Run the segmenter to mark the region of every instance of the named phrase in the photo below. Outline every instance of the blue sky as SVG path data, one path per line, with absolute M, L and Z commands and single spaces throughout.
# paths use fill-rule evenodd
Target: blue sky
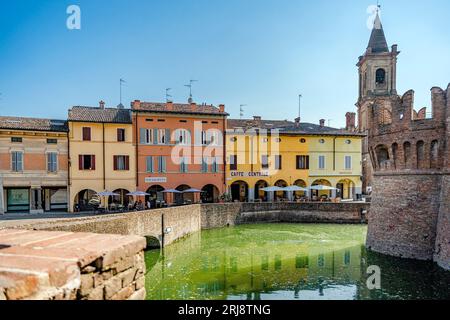
M 344 112 L 354 111 L 358 87 L 356 61 L 365 50 L 370 34 L 366 22 L 369 16 L 365 9 L 376 0 L 307 1 L 293 0 L 87 0 L 76 1 L 54 0 L 0 0 L 0 115 L 8 115 L 65 118 L 71 105 L 97 105 L 101 98 L 110 106 L 119 104 L 119 78 L 127 80 L 122 98 L 126 107 L 134 98 L 146 101 L 164 101 L 166 88 L 171 87 L 175 102 L 186 102 L 189 90 L 183 86 L 191 79 L 199 80 L 193 88 L 195 102 L 224 103 L 232 117 L 239 117 L 239 104 L 246 104 L 245 117 L 256 115 L 274 119 L 294 119 L 298 112 L 298 94 L 303 93 L 302 121 L 317 122 L 322 118 L 329 120 L 332 126 L 344 126 Z M 450 0 L 415 1 L 409 0 L 382 0 L 382 20 L 389 45 L 399 44 L 398 87 L 399 94 L 413 88 L 416 92 L 416 109 L 430 105 L 430 88 L 434 86 L 446 87 L 450 80 Z M 81 7 L 81 30 L 67 30 L 66 25 L 66 9 L 71 3 Z

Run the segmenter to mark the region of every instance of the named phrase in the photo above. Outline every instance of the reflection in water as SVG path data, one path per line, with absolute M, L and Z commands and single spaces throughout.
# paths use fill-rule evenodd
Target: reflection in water
M 434 267 L 431 263 L 397 259 L 366 252 L 364 247 L 366 231 L 366 226 L 346 225 L 325 225 L 265 224 L 242 226 L 217 230 L 204 231 L 191 236 L 164 249 L 164 253 L 160 256 L 160 251 L 150 251 L 145 254 L 148 270 L 146 284 L 148 299 L 194 299 L 249 300 L 280 299 L 285 300 L 298 299 L 302 300 L 313 299 L 450 299 L 450 274 Z M 366 270 L 369 265 L 379 265 L 382 273 L 382 290 L 368 290 L 366 286 L 367 275 Z

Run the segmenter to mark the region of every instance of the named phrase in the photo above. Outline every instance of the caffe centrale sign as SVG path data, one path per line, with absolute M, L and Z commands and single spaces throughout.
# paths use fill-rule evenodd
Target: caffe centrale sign
M 269 172 L 265 171 L 259 172 L 242 172 L 234 171 L 230 173 L 231 177 L 269 177 Z

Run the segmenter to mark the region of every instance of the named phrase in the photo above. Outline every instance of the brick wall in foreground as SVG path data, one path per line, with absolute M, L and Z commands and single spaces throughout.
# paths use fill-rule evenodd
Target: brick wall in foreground
M 103 235 L 87 233 L 18 230 L 6 229 L 0 231 L 0 300 L 73 300 L 77 299 L 88 300 L 141 300 L 145 298 L 145 265 L 143 249 L 147 246 L 145 238 L 136 236 Z

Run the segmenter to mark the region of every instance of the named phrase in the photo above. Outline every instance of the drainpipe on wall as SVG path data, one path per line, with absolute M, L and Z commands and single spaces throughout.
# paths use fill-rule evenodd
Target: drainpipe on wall
M 4 192 L 3 185 L 3 174 L 0 174 L 0 215 L 3 215 L 5 212 Z
M 106 190 L 106 178 L 105 161 L 105 125 L 106 124 L 102 123 L 103 135 L 102 143 L 103 147 L 103 181 L 103 189 Z
M 136 180 L 136 190 L 138 190 L 139 186 L 139 177 L 138 175 L 139 171 L 138 166 L 139 168 L 138 159 L 138 150 L 139 146 L 138 127 L 138 119 L 137 112 L 135 112 L 135 162 Z
M 333 146 L 333 171 L 336 171 L 336 141 L 337 137 L 334 137 Z
M 68 181 L 67 188 L 67 198 L 68 212 L 72 212 L 72 209 L 74 209 L 70 207 L 71 201 L 70 191 L 71 189 L 71 168 L 72 166 L 71 162 L 70 145 L 70 125 L 68 124 L 67 140 L 68 150 L 68 166 L 67 170 L 68 178 L 67 176 Z
M 224 192 L 228 192 L 227 185 L 227 178 L 226 174 L 227 158 L 226 150 L 227 136 L 227 131 L 226 133 L 227 128 L 226 115 L 223 119 L 223 162 L 223 168 L 224 186 Z

